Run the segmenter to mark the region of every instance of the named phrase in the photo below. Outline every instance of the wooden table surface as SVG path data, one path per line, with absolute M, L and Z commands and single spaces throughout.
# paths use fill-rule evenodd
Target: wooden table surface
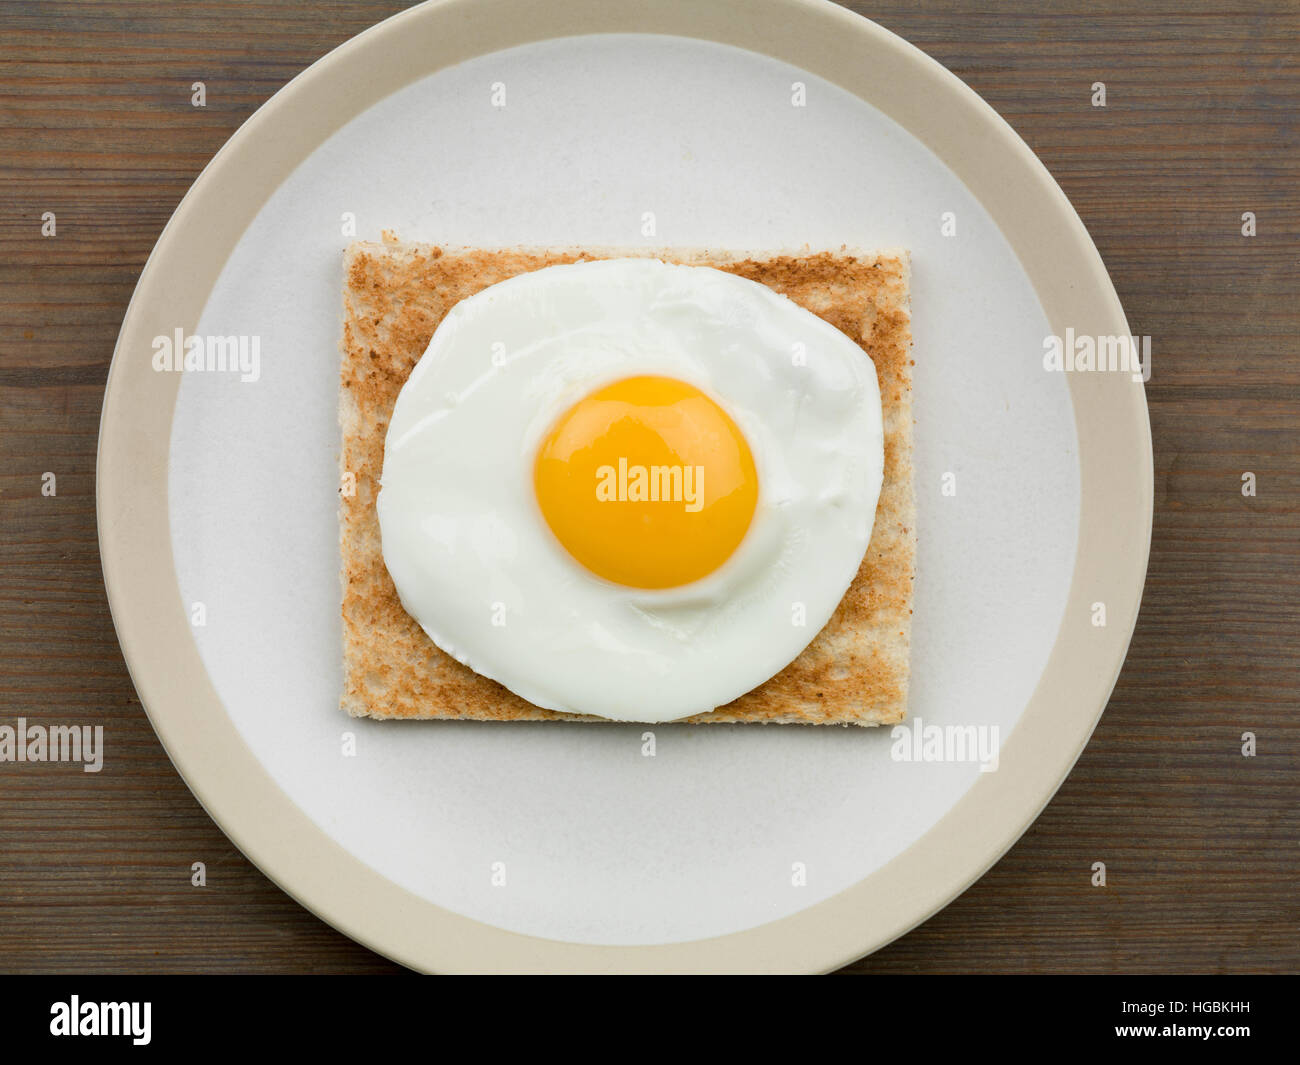
M 1076 206 L 1108 266 L 1135 333 L 1152 335 L 1154 372 L 1148 389 L 1155 455 L 1155 523 L 1146 594 L 1128 660 L 1102 722 L 1072 774 L 1034 826 L 985 877 L 940 914 L 849 972 L 1219 972 L 1300 970 L 1300 740 L 1297 727 L 1300 561 L 1300 282 L 1297 217 L 1300 7 L 1293 3 L 930 1 L 850 4 L 936 57 L 988 100 L 1038 153 Z M 383 0 L 112 2 L 0 2 L 0 721 L 103 722 L 112 739 L 112 764 L 98 775 L 68 765 L 0 763 L 0 972 L 394 972 L 398 967 L 347 939 L 298 906 L 243 858 L 199 806 L 164 755 L 123 666 L 102 584 L 94 512 L 94 468 L 101 397 L 119 324 L 145 259 L 171 213 L 211 155 L 279 87 L 331 48 L 405 5 Z M 190 862 L 207 862 L 208 888 L 190 887 Z M 207 82 L 207 108 L 190 106 L 192 81 Z M 1093 862 L 1107 863 L 1107 887 L 1090 886 Z M 42 214 L 56 214 L 57 237 L 42 238 Z M 1095 81 L 1106 83 L 1107 107 L 1091 106 Z M 1257 756 L 1242 757 L 1242 733 L 1257 736 Z M 1254 212 L 1258 235 L 1242 236 L 1242 213 Z M 41 494 L 44 472 L 57 474 L 57 496 Z M 1240 491 L 1245 471 L 1258 478 L 1253 499 Z

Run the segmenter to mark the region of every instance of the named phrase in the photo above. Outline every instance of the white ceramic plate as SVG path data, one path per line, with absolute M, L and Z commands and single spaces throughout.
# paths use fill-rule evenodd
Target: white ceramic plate
M 282 887 L 346 932 L 406 964 L 425 969 L 807 970 L 828 968 L 881 945 L 950 900 L 1019 836 L 1067 773 L 1108 698 L 1136 616 L 1149 541 L 1152 469 L 1142 386 L 1127 374 L 1050 374 L 1041 362 L 1049 333 L 1128 334 L 1114 293 L 1078 219 L 1031 153 L 968 89 L 899 39 L 829 3 L 545 4 L 487 0 L 428 5 L 388 21 L 316 63 L 241 128 L 196 184 L 156 247 L 124 324 L 106 398 L 100 457 L 101 539 L 113 612 L 137 688 L 172 758 L 215 820 Z M 972 761 L 900 762 L 889 730 L 657 726 L 655 756 L 643 755 L 643 726 L 357 722 L 339 712 L 336 396 L 342 248 L 355 236 L 464 244 L 908 248 L 912 251 L 918 547 L 910 716 L 928 726 L 973 726 L 999 750 L 995 773 Z M 260 374 L 157 374 L 150 365 L 153 336 L 185 334 L 259 337 Z

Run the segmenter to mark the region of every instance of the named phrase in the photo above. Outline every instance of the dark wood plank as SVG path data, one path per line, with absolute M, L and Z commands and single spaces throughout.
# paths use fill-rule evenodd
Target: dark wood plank
M 1012 123 L 1063 185 L 1108 263 L 1135 332 L 1154 336 L 1154 374 L 1148 390 L 1155 446 L 1157 514 L 1146 598 L 1130 656 L 1103 721 L 1069 780 L 1029 832 L 985 877 L 942 913 L 849 972 L 1003 971 L 1295 971 L 1300 967 L 1298 662 L 1300 559 L 1300 279 L 1297 213 L 1300 9 L 1286 2 L 1218 4 L 933 0 L 850 5 L 916 43 L 968 82 Z M 282 84 L 332 47 L 405 5 L 377 0 L 102 2 L 0 3 L 0 723 L 19 717 L 101 721 L 112 734 L 113 757 L 98 777 L 69 766 L 0 766 L 0 971 L 302 971 L 391 972 L 397 968 L 318 922 L 253 869 L 203 813 L 160 749 L 121 662 L 100 578 L 93 509 L 95 446 L 102 389 L 122 313 L 151 246 L 186 189 L 221 143 Z M 190 888 L 189 864 L 206 861 L 210 887 Z M 208 108 L 189 106 L 191 81 L 208 83 Z M 1090 887 L 1090 864 L 1107 862 L 1109 887 Z M 40 214 L 57 212 L 58 237 L 40 238 Z M 1240 757 L 1240 734 L 1258 734 L 1259 757 Z M 1259 497 L 1241 497 L 1240 474 L 1257 473 Z M 1257 213 L 1258 237 L 1240 236 L 1241 212 Z M 1107 82 L 1108 107 L 1090 106 L 1090 85 Z M 40 495 L 42 472 L 58 474 L 58 496 Z

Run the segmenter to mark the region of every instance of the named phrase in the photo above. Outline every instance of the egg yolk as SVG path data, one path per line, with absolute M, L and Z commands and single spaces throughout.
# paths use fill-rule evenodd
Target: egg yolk
M 758 496 L 757 474 L 748 442 L 728 414 L 700 390 L 679 380 L 660 376 L 636 376 L 609 384 L 579 401 L 558 419 L 541 444 L 534 466 L 534 488 L 544 519 L 565 549 L 590 572 L 610 581 L 635 588 L 660 589 L 679 586 L 703 578 L 724 563 L 741 543 L 752 520 Z

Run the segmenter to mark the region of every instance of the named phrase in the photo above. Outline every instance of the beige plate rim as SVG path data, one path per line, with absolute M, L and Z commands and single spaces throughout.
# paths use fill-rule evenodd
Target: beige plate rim
M 177 585 L 168 524 L 167 469 L 178 376 L 151 371 L 151 339 L 180 327 L 191 333 L 227 256 L 272 191 L 316 145 L 362 110 L 417 78 L 481 54 L 551 38 L 592 33 L 658 33 L 711 40 L 769 55 L 833 82 L 882 110 L 927 145 L 962 179 L 998 224 L 1029 275 L 1056 334 L 1129 335 L 1124 314 L 1100 257 L 1073 209 L 1042 164 L 1003 120 L 955 76 L 900 38 L 827 0 L 611 0 L 436 0 L 393 17 L 337 48 L 294 79 L 246 122 L 208 164 L 170 220 L 146 264 L 123 323 L 106 386 L 97 463 L 97 508 L 102 565 L 114 622 L 136 690 L 171 760 L 207 811 L 252 862 L 305 907 L 356 940 L 414 969 L 459 972 L 700 972 L 827 971 L 876 949 L 915 926 L 961 893 L 1018 839 L 1065 779 L 1101 715 L 1123 662 L 1139 609 L 1153 520 L 1151 439 L 1143 385 L 1118 372 L 1069 375 L 1079 441 L 1081 503 L 1078 552 L 1065 617 L 1040 682 L 1002 753 L 1000 771 L 984 775 L 929 832 L 871 876 L 800 913 L 742 932 L 684 943 L 628 947 L 575 944 L 504 931 L 425 902 L 364 865 L 318 829 L 271 779 L 234 728 L 200 660 Z M 1106 603 L 1107 625 L 1092 625 L 1091 603 Z

